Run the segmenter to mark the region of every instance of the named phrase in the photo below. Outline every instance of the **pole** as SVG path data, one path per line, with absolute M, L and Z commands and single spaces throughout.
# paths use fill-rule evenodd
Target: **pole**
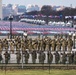
M 9 19 L 10 23 L 10 39 L 12 39 L 12 25 L 13 17 L 10 13 Z
M 12 39 L 12 21 L 10 21 L 10 39 Z

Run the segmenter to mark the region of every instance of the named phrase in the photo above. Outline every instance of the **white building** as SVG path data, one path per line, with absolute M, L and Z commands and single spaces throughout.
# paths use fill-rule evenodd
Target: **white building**
M 0 19 L 2 19 L 2 0 L 0 0 Z
M 40 9 L 38 5 L 34 5 L 28 4 L 26 8 L 27 13 L 28 12 L 35 11 L 39 11 L 39 9 Z
M 18 11 L 18 4 L 14 4 L 12 7 L 13 11 L 14 14 L 12 15 L 17 15 Z

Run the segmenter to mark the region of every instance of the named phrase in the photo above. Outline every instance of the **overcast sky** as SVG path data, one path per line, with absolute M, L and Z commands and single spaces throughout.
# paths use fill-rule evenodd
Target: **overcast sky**
M 3 0 L 3 4 L 10 4 L 8 3 L 14 4 L 18 4 L 27 6 L 29 4 L 36 4 L 40 6 L 45 5 L 58 5 L 56 6 L 60 5 L 65 6 L 70 6 L 72 4 L 73 7 L 76 7 L 76 0 Z

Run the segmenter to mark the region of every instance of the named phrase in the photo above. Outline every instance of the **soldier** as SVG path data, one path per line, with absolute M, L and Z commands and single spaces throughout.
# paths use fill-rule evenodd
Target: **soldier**
M 0 40 L 0 52 L 2 52 L 3 48 L 3 44 L 1 38 Z
M 21 59 L 21 55 L 20 51 L 17 51 L 16 55 L 17 63 L 18 64 L 19 64 Z
M 19 36 L 17 46 L 18 50 L 22 49 L 21 48 L 21 40 Z
M 8 64 L 8 62 L 10 59 L 10 55 L 7 51 L 4 53 L 5 57 L 5 63 Z
M 56 43 L 55 39 L 52 39 L 51 43 L 52 51 L 55 51 L 56 49 Z
M 53 56 L 51 52 L 49 50 L 47 54 L 48 63 L 50 63 L 51 64 L 53 60 Z
M 2 56 L 0 52 L 0 64 L 2 60 Z
M 26 38 L 24 40 L 24 47 L 25 51 L 27 49 L 29 49 L 29 40 L 26 35 Z
M 15 40 L 15 46 L 17 52 L 17 41 L 18 43 L 17 38 L 16 36 L 14 40 Z
M 39 36 L 38 38 L 38 51 L 39 51 L 41 47 L 40 48 L 41 45 L 41 41 Z
M 74 62 L 74 54 L 73 50 L 71 55 L 72 59 L 72 65 Z
M 37 50 L 38 46 L 38 42 L 37 37 L 34 41 L 34 50 Z
M 14 41 L 12 40 L 10 40 L 10 49 L 12 52 L 13 54 L 14 52 Z
M 55 63 L 58 64 L 60 59 L 60 56 L 57 50 L 54 54 L 55 56 Z
M 40 51 L 39 55 L 38 59 L 39 57 L 39 63 L 44 64 L 45 57 L 45 53 L 42 51 Z
M 37 54 L 35 50 L 33 51 L 32 51 L 31 55 L 32 53 L 32 61 L 34 65 L 36 63 L 37 55 Z
M 5 39 L 4 38 L 3 45 L 6 51 L 8 51 L 9 45 L 7 39 Z
M 46 50 L 49 51 L 50 51 L 50 39 L 51 38 L 47 37 L 45 39 L 46 46 Z
M 19 51 L 21 47 L 21 41 L 19 37 L 16 37 L 15 39 L 15 43 L 16 51 Z
M 62 58 L 62 64 L 65 64 L 67 60 L 67 56 L 64 51 L 62 54 L 61 52 Z
M 72 55 L 69 51 L 69 53 L 67 53 L 68 63 L 71 64 L 72 64 Z
M 21 49 L 23 53 L 24 53 L 26 49 L 25 44 L 25 42 L 23 38 L 21 40 Z
M 42 44 L 41 42 L 42 46 L 42 49 L 40 50 L 45 51 L 46 45 L 46 41 L 44 37 L 42 40 Z
M 71 52 L 72 51 L 73 41 L 71 37 L 69 37 L 67 43 L 68 41 L 68 46 L 67 44 L 68 48 L 68 51 Z
M 33 47 L 32 49 L 32 38 L 30 38 L 28 42 L 28 47 L 29 51 L 32 51 Z
M 58 38 L 56 42 L 56 45 L 57 51 L 61 51 L 61 40 Z
M 76 51 L 74 54 L 74 64 L 76 64 Z
M 67 40 L 64 38 L 63 37 L 61 41 L 62 47 L 62 51 L 66 51 L 67 44 Z
M 29 55 L 29 54 L 26 50 L 24 53 L 25 61 L 26 65 L 28 63 Z

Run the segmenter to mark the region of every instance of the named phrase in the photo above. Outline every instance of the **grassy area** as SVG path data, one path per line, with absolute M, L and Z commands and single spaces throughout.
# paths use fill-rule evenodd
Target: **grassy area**
M 71 75 L 76 75 L 76 70 L 50 70 L 50 74 L 49 73 L 49 71 L 47 70 L 10 70 L 6 71 L 6 74 L 5 73 L 5 71 L 1 70 L 0 71 L 0 75 Z

